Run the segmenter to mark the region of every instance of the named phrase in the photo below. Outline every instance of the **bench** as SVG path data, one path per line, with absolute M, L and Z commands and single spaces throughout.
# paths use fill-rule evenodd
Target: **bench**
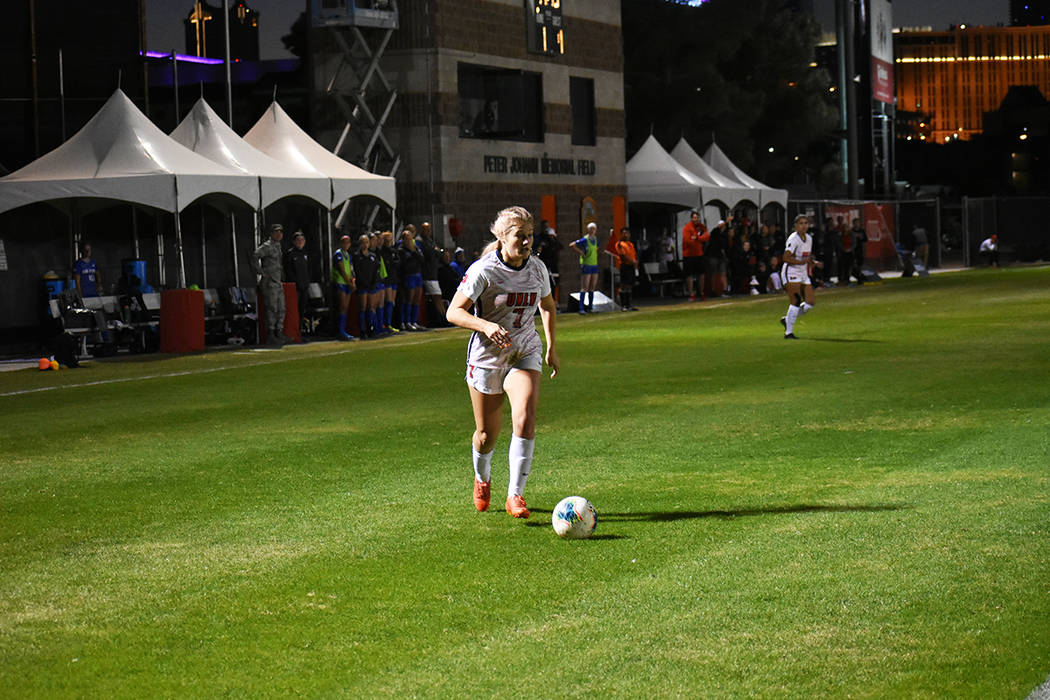
M 207 344 L 253 343 L 257 337 L 254 288 L 221 287 L 203 289 L 204 303 L 205 338 Z
M 92 355 L 102 356 L 112 354 L 119 348 L 124 348 L 132 352 L 143 352 L 156 347 L 156 335 L 159 322 L 160 294 L 154 293 L 147 295 L 129 295 L 125 296 L 109 295 L 83 298 L 61 297 L 49 300 L 50 317 L 61 320 L 63 331 L 73 336 L 77 344 L 77 353 L 80 358 Z
M 246 344 L 256 344 L 258 339 L 257 290 L 253 287 L 232 287 L 223 287 L 218 290 L 221 308 L 227 319 L 229 332 L 229 336 L 227 340 L 235 338 Z
M 131 352 L 143 352 L 156 348 L 158 344 L 157 331 L 160 319 L 160 293 L 150 293 L 150 299 L 154 306 L 152 310 L 144 298 L 148 295 L 137 294 L 119 295 L 110 295 L 84 298 L 84 304 L 86 308 L 95 312 L 98 325 L 107 332 L 100 339 L 101 352 L 95 354 L 112 354 L 118 348 L 124 348 Z
M 60 305 L 60 298 L 49 299 L 49 311 L 50 317 L 60 322 L 63 331 L 73 337 L 77 345 L 77 356 L 82 358 L 88 356 L 87 337 L 96 332 L 97 328 L 94 314 L 68 305 L 67 300 L 63 299 Z
M 316 282 L 311 282 L 308 287 L 307 295 L 306 312 L 305 318 L 300 320 L 304 322 L 308 333 L 312 335 L 317 333 L 319 326 L 320 328 L 330 314 L 330 308 L 324 295 L 324 292 L 320 284 Z
M 672 295 L 679 296 L 684 294 L 684 279 L 669 277 L 668 274 L 666 264 L 662 262 L 645 262 L 643 266 L 644 271 L 649 280 L 650 284 L 655 288 L 659 296 L 663 297 L 669 288 Z

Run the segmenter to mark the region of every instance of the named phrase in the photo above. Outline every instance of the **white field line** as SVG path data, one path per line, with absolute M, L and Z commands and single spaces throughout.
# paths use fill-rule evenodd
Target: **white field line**
M 391 346 L 365 342 L 363 348 L 360 341 L 347 347 L 342 347 L 338 350 L 299 355 L 283 354 L 279 357 L 256 362 L 204 368 L 130 377 L 122 377 L 78 383 L 34 388 L 5 392 L 0 392 L 0 398 L 38 393 L 42 392 L 98 386 L 103 385 L 190 376 L 277 364 L 302 360 L 330 357 L 354 351 L 365 350 L 371 347 L 380 348 Z M 418 338 L 399 343 L 397 347 L 420 345 L 431 340 L 427 338 Z M 259 351 L 238 351 L 237 355 L 252 354 Z M 434 338 L 443 335 L 435 333 Z
M 1050 700 L 1050 677 L 1048 677 L 1047 681 L 1042 685 L 1032 691 L 1032 693 L 1025 700 Z

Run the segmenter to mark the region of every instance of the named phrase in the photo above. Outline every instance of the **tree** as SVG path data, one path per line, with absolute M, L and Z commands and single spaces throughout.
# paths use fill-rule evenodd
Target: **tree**
M 700 151 L 714 140 L 743 168 L 778 186 L 805 178 L 815 180 L 834 158 L 834 132 L 838 111 L 827 88 L 832 83 L 825 71 L 812 67 L 819 27 L 813 17 L 795 11 L 788 0 L 712 0 L 698 7 L 672 0 L 622 0 L 628 154 L 635 152 L 651 133 L 669 147 L 683 136 Z
M 301 58 L 305 58 L 307 51 L 307 33 L 309 30 L 309 22 L 306 12 L 302 12 L 297 18 L 291 26 L 288 34 L 282 36 L 281 40 L 286 50 L 295 56 Z

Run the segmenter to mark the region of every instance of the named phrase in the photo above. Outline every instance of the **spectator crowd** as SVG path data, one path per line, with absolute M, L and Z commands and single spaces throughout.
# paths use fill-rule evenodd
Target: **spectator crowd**
M 683 275 L 687 295 L 692 299 L 699 297 L 778 293 L 783 285 L 778 272 L 782 264 L 787 235 L 781 224 L 758 224 L 744 214 L 731 214 L 719 221 L 709 230 L 700 222 L 698 213 L 694 212 L 682 231 L 682 266 L 675 256 L 675 240 L 666 230 L 658 245 L 647 248 L 644 262 L 659 262 L 669 276 Z M 826 218 L 821 226 L 811 225 L 808 233 L 813 239 L 813 258 L 823 262 L 824 266 L 813 271 L 815 286 L 822 286 L 863 284 L 866 234 L 858 218 L 848 223 L 841 216 L 834 218 Z

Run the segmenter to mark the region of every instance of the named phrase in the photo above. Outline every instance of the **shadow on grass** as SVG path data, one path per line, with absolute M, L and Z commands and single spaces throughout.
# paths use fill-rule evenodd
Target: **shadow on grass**
M 819 337 L 809 336 L 804 336 L 798 339 L 807 340 L 818 342 L 841 343 L 885 343 L 886 341 L 875 339 L 838 338 Z
M 629 539 L 631 538 L 626 535 L 612 534 L 604 533 L 602 534 L 595 534 L 590 537 L 580 541 L 607 541 Z M 550 528 L 551 525 L 548 519 L 547 522 L 531 520 L 526 523 L 526 527 L 535 528 Z M 599 515 L 598 526 L 600 528 L 604 519 Z M 533 509 L 533 513 L 538 512 Z
M 815 505 L 802 504 L 764 508 L 729 510 L 686 511 L 620 513 L 599 513 L 599 523 L 612 521 L 627 522 L 631 521 L 652 522 L 669 522 L 681 520 L 709 518 L 730 519 L 738 517 L 809 513 L 887 512 L 910 508 L 910 505 L 862 505 L 858 506 L 844 505 Z

